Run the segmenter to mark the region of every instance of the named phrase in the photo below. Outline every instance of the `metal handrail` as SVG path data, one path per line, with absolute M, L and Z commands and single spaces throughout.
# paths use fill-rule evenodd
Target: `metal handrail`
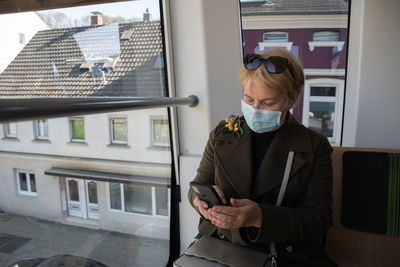
M 82 115 L 94 114 L 119 111 L 145 109 L 165 107 L 184 106 L 194 107 L 198 105 L 199 101 L 198 97 L 194 95 L 186 97 L 158 97 L 154 98 L 134 97 L 110 97 L 68 98 L 12 98 L 0 99 L 0 123 L 53 118 Z

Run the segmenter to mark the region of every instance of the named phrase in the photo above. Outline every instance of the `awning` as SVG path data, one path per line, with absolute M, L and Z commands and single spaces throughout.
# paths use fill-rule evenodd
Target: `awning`
M 75 178 L 108 182 L 124 183 L 145 185 L 154 186 L 166 186 L 170 187 L 171 182 L 170 178 L 155 177 L 147 176 L 132 175 L 113 173 L 94 171 L 71 169 L 53 167 L 53 168 L 45 171 L 46 175 L 62 177 Z

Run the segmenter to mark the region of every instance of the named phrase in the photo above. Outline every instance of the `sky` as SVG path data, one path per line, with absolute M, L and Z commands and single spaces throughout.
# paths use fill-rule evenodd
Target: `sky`
M 50 10 L 46 11 L 41 11 L 38 13 L 42 14 L 60 12 L 66 14 L 69 18 L 74 19 L 78 19 L 87 15 L 91 15 L 91 12 L 97 11 L 109 16 L 115 17 L 120 16 L 127 19 L 133 17 L 142 18 L 144 13 L 147 7 L 152 15 L 153 20 L 160 20 L 160 15 L 159 0 L 136 0 L 134 1 L 116 2 L 108 4 L 100 4 L 69 8 L 55 9 Z

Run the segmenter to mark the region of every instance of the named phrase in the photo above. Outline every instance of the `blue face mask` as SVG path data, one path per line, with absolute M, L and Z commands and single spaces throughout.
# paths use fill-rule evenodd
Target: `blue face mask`
M 270 132 L 275 130 L 279 127 L 280 123 L 280 119 L 282 112 L 280 111 L 273 111 L 261 109 L 256 109 L 242 100 L 241 101 L 241 109 L 247 124 L 248 124 L 249 128 L 255 132 L 260 133 Z

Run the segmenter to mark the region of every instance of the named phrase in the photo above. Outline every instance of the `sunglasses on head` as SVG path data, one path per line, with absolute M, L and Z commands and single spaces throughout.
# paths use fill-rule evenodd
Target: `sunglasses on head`
M 271 56 L 267 58 L 265 58 L 258 54 L 249 54 L 245 56 L 244 61 L 244 65 L 247 70 L 254 70 L 256 69 L 263 64 L 268 73 L 273 74 L 277 74 L 282 73 L 287 67 L 293 76 L 293 72 L 289 63 L 288 59 L 278 56 Z

